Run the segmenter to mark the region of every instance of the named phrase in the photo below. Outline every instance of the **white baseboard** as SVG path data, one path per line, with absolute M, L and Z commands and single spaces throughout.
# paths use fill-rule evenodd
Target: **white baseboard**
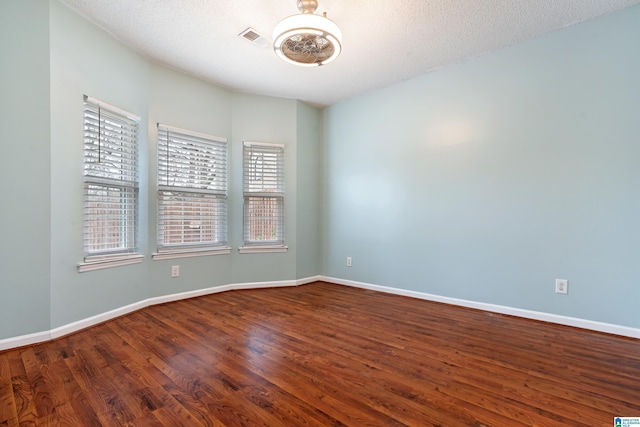
M 403 289 L 384 286 L 330 277 L 322 276 L 320 280 L 343 285 L 411 297 L 426 300 L 466 307 L 542 321 L 591 330 L 640 339 L 640 329 L 624 326 L 577 318 L 498 305 L 436 295 Z
M 35 344 L 41 342 L 47 341 L 51 339 L 51 331 L 45 331 L 14 337 L 8 338 L 0 340 L 0 351 Z
M 94 316 L 64 325 L 48 331 L 39 332 L 0 340 L 0 351 L 49 341 L 133 312 L 149 306 L 233 290 L 300 286 L 317 281 L 322 281 L 416 298 L 466 307 L 570 326 L 634 338 L 640 339 L 640 329 L 594 321 L 504 306 L 447 297 L 403 289 L 371 284 L 325 276 L 314 276 L 306 278 L 294 280 L 263 282 L 256 282 L 232 284 L 150 298 Z
M 4 339 L 0 339 L 0 351 L 44 342 L 65 336 L 104 322 L 133 312 L 149 306 L 227 291 L 234 290 L 299 286 L 321 280 L 321 275 L 301 279 L 281 281 L 259 282 L 242 283 L 226 285 L 150 298 L 122 307 L 46 331 Z
M 149 306 L 148 300 L 144 300 L 139 302 L 138 302 L 87 318 L 61 326 L 51 330 L 49 339 L 56 339 L 104 322 L 133 312 Z M 2 349 L 2 343 L 0 340 L 0 349 Z

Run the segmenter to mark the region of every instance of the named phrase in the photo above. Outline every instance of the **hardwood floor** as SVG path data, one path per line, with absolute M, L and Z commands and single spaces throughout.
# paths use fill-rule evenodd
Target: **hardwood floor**
M 577 329 L 337 285 L 319 282 L 299 287 L 233 291 L 148 308 L 54 341 L 0 353 L 0 426 L 443 426 L 613 426 L 613 416 L 640 416 L 640 341 Z

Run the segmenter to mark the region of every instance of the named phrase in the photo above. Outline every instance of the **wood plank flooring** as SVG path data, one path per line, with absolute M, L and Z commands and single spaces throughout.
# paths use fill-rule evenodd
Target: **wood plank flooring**
M 0 426 L 487 426 L 613 426 L 613 416 L 640 416 L 640 341 L 616 336 L 320 282 L 299 287 L 233 291 L 148 308 L 54 341 L 0 353 Z

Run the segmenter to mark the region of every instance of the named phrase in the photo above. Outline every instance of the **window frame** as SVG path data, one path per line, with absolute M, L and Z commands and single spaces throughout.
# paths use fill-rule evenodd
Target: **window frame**
M 285 158 L 285 145 L 280 143 L 244 141 L 242 158 L 243 180 L 243 246 L 239 248 L 239 253 L 287 252 L 288 248 L 285 243 L 286 218 L 285 213 L 285 171 L 286 167 Z M 251 239 L 250 200 L 263 199 L 267 205 L 267 209 L 276 209 L 277 214 L 274 218 L 276 233 L 274 240 Z M 257 177 L 256 164 L 251 156 L 256 150 L 258 154 L 276 156 L 271 161 L 272 169 L 265 188 L 265 184 L 257 185 L 258 179 L 251 179 L 252 175 Z M 262 180 L 264 180 L 264 163 L 261 163 Z M 266 202 L 271 199 L 271 203 Z
M 83 100 L 83 251 L 83 262 L 78 264 L 78 271 L 82 272 L 137 263 L 142 262 L 143 256 L 139 251 L 139 232 L 138 227 L 139 205 L 139 131 L 140 117 L 114 106 L 84 95 Z M 102 232 L 96 232 L 96 228 L 103 228 Z M 117 247 L 113 240 L 119 240 Z
M 156 242 L 157 252 L 151 256 L 155 260 L 225 254 L 231 253 L 228 244 L 228 168 L 229 148 L 226 138 L 211 135 L 158 123 L 157 127 L 156 218 Z M 203 223 L 208 222 L 212 227 L 206 232 L 215 235 L 215 240 L 195 241 L 197 232 L 192 233 L 193 242 L 185 241 L 186 221 L 198 223 L 194 229 L 200 230 L 199 239 L 203 237 Z M 206 187 L 199 179 L 205 170 L 222 176 L 215 185 L 212 181 Z M 180 229 L 180 237 L 166 233 L 171 222 L 175 223 L 175 230 Z M 194 208 L 204 209 L 214 212 L 214 216 L 198 216 Z M 169 239 L 181 238 L 179 242 L 170 243 Z M 183 168 L 185 158 L 190 169 Z M 213 162 L 214 166 L 208 169 L 209 161 Z M 176 157 L 175 152 L 180 152 L 182 158 Z M 199 199 L 203 204 L 198 204 Z M 215 164 L 221 162 L 221 166 Z

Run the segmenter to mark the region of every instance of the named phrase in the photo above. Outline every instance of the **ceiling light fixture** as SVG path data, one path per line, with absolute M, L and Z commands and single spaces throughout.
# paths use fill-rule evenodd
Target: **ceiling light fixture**
M 342 34 L 337 25 L 326 17 L 326 13 L 322 16 L 312 13 L 318 8 L 318 2 L 314 0 L 297 0 L 297 7 L 303 13 L 285 18 L 274 28 L 273 41 L 274 50 L 279 57 L 285 61 L 299 66 L 320 66 L 328 64 L 336 59 L 341 52 Z

